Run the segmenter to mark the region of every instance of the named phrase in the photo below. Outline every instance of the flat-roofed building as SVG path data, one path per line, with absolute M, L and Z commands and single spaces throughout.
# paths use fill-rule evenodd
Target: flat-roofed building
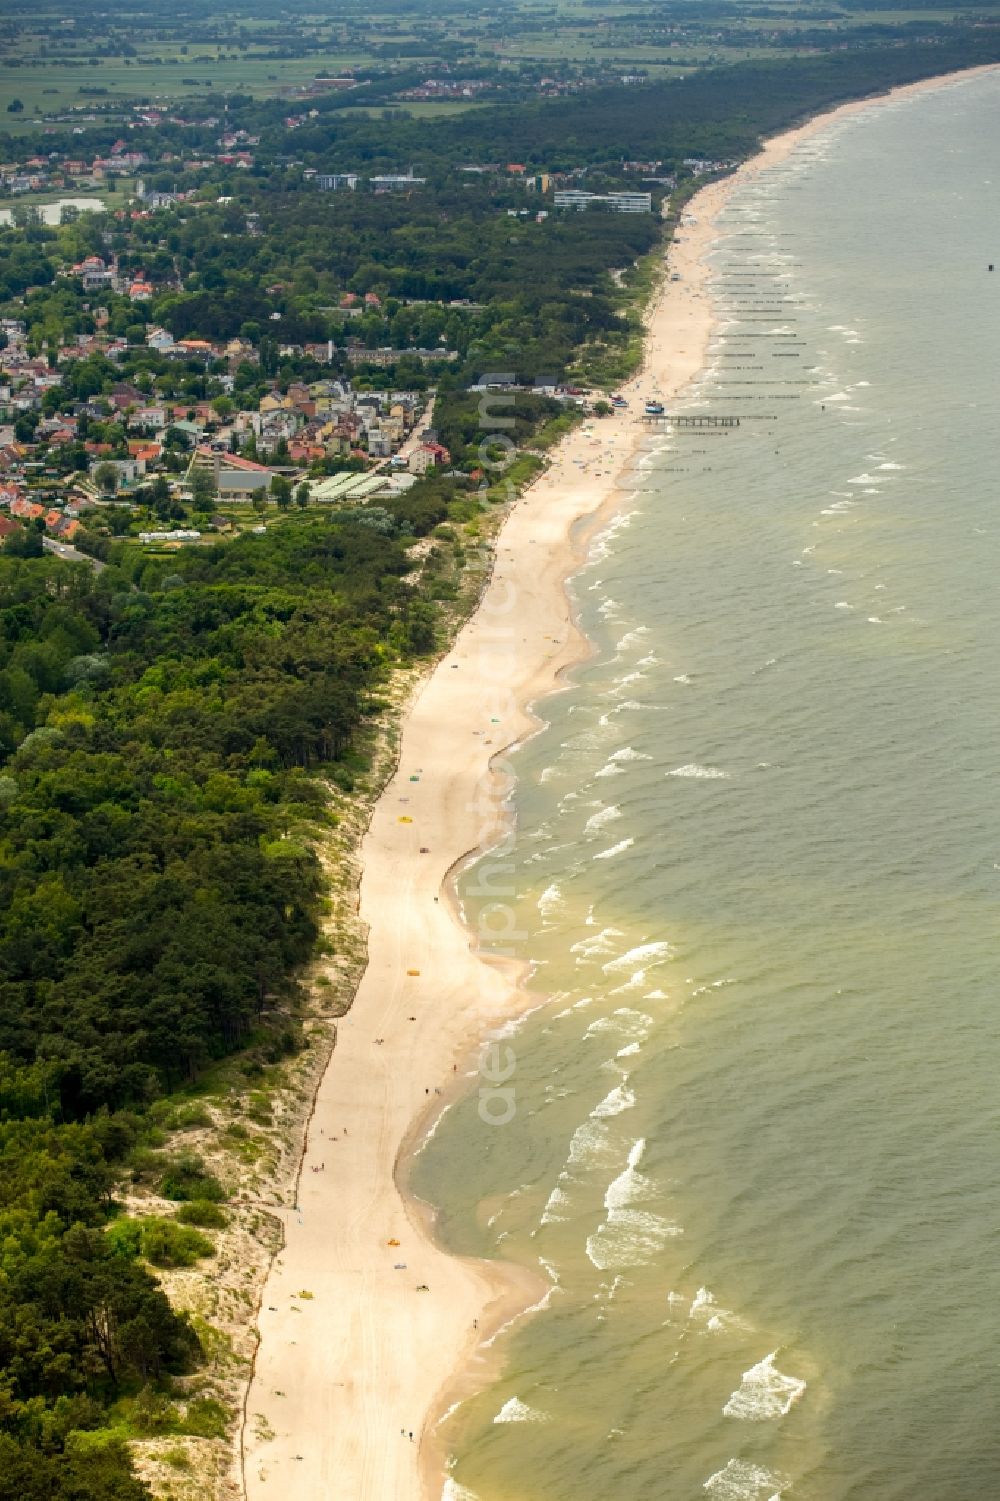
M 568 208 L 582 211 L 593 205 L 604 207 L 618 213 L 635 214 L 652 212 L 652 195 L 648 192 L 619 192 L 604 194 L 594 194 L 577 190 L 559 190 L 554 193 L 554 207 L 559 208 Z

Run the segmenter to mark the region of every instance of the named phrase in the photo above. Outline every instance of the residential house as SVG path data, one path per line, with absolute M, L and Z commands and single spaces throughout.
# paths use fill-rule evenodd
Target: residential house
M 123 382 L 113 388 L 110 398 L 111 403 L 119 413 L 130 407 L 140 408 L 145 406 L 147 401 L 146 394 L 136 387 Z
M 262 398 L 259 403 L 259 410 L 262 417 L 283 410 L 288 410 L 292 407 L 290 397 L 277 393 L 272 392 Z
M 168 421 L 166 408 L 161 405 L 146 405 L 140 407 L 132 413 L 131 426 L 159 432 L 167 426 Z
M 449 450 L 439 443 L 429 442 L 420 445 L 409 458 L 408 465 L 410 473 L 417 474 L 423 474 L 433 467 L 446 468 L 450 462 L 450 455 Z
M 204 430 L 204 425 L 184 418 L 180 418 L 171 422 L 171 426 L 194 444 L 200 443 Z
M 162 447 L 160 443 L 146 440 L 129 440 L 128 445 L 129 456 L 136 461 L 142 462 L 145 467 L 154 464 L 162 455 Z
M 114 460 L 101 457 L 91 465 L 89 471 L 91 479 L 94 479 L 98 470 L 108 468 L 115 472 L 115 491 L 126 488 L 136 483 L 146 472 L 145 460 L 137 458 L 130 458 L 126 460 Z
M 85 291 L 94 291 L 111 287 L 114 281 L 114 270 L 100 256 L 92 255 L 72 267 L 70 274 L 79 277 Z
M 177 349 L 187 355 L 195 355 L 207 358 L 214 357 L 217 352 L 212 344 L 205 340 L 188 338 L 177 340 Z
M 225 357 L 229 360 L 231 370 L 236 365 L 246 361 L 255 363 L 259 362 L 259 356 L 253 345 L 249 341 L 238 338 L 234 338 L 227 343 L 224 352 Z
M 10 509 L 11 515 L 16 516 L 24 520 L 35 520 L 45 515 L 44 506 L 30 500 L 24 495 L 11 502 Z

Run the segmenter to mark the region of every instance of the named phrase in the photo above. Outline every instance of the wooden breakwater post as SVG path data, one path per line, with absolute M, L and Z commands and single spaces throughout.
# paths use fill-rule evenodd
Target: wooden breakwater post
M 732 416 L 696 415 L 683 414 L 679 415 L 646 413 L 643 417 L 644 422 L 652 426 L 667 425 L 679 428 L 709 429 L 718 428 L 735 428 L 740 426 L 740 418 Z

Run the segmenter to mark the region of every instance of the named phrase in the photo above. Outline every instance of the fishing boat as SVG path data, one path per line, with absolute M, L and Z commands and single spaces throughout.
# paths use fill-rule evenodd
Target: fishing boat
M 648 400 L 645 404 L 645 415 L 650 416 L 661 416 L 665 415 L 665 408 L 662 402 Z

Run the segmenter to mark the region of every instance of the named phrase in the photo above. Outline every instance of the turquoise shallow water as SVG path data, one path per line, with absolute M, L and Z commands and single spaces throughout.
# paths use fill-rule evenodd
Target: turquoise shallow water
M 501 1128 L 481 1123 L 475 1093 L 449 1113 L 414 1167 L 414 1188 L 439 1206 L 448 1245 L 542 1266 L 553 1288 L 544 1308 L 503 1336 L 504 1376 L 448 1419 L 452 1495 L 491 1501 L 631 1501 L 790 1497 L 819 1501 L 975 1501 L 1000 1495 L 1000 1102 L 998 753 L 1000 269 L 1000 118 L 1000 78 L 984 78 L 868 110 L 824 129 L 788 161 L 732 196 L 713 263 L 723 324 L 690 409 L 741 415 L 737 433 L 651 439 L 632 499 L 573 586 L 596 655 L 545 708 L 548 727 L 519 752 L 512 887 L 537 990 L 554 998 L 512 1033 L 516 1114 Z

